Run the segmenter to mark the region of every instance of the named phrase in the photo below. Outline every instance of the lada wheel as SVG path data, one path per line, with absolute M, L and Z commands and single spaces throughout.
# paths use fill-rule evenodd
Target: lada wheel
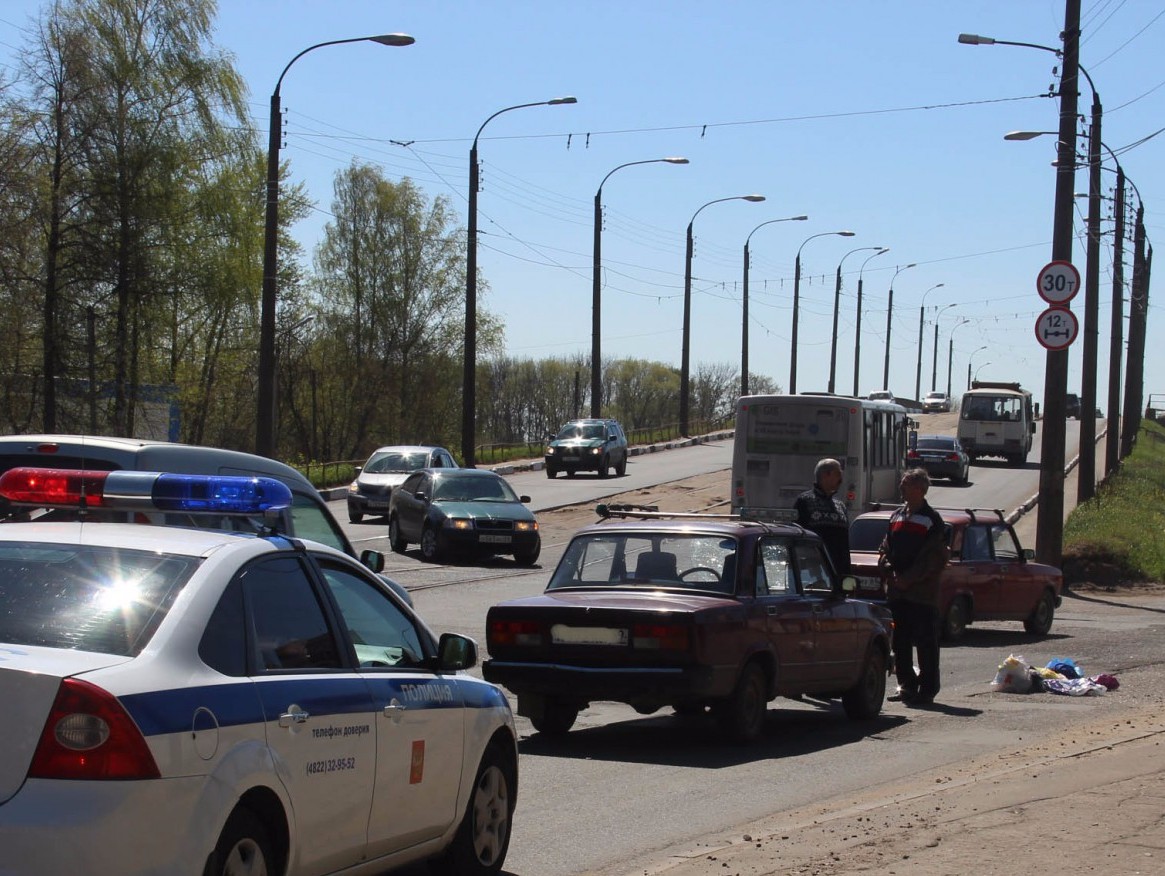
M 858 681 L 852 688 L 843 694 L 842 703 L 847 716 L 856 720 L 866 720 L 876 717 L 881 711 L 885 695 L 886 683 L 885 657 L 877 646 L 871 646 Z
M 497 746 L 491 746 L 484 755 L 475 780 L 473 790 L 462 822 L 443 862 L 447 872 L 465 876 L 490 876 L 500 871 L 506 856 L 511 835 L 514 800 L 513 766 Z
M 1031 615 L 1024 622 L 1025 630 L 1031 634 L 1041 636 L 1047 635 L 1051 628 L 1053 623 L 1055 607 L 1052 594 L 1045 590 Z
M 761 734 L 767 709 L 766 677 L 762 668 L 755 661 L 747 664 L 738 679 L 736 687 L 733 692 L 718 708 L 718 716 L 722 729 L 733 741 L 745 743 L 755 741 Z
M 395 516 L 390 519 L 389 528 L 389 537 L 390 547 L 393 552 L 402 554 L 406 551 L 408 543 L 401 532 L 398 519 Z
M 943 639 L 949 642 L 958 641 L 964 636 L 971 612 L 967 598 L 961 597 L 953 600 L 942 622 L 941 632 Z
M 280 869 L 268 832 L 261 820 L 249 809 L 241 806 L 232 813 L 224 827 L 212 857 L 204 871 L 204 876 L 274 876 Z
M 579 709 L 558 699 L 550 697 L 546 699 L 541 717 L 530 719 L 537 732 L 552 736 L 566 735 L 576 721 Z

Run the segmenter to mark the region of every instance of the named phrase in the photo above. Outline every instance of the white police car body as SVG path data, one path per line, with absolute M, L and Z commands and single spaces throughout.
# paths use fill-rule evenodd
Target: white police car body
M 0 525 L 0 696 L 7 709 L 0 730 L 0 874 L 278 874 L 369 873 L 439 854 L 459 873 L 497 873 L 505 859 L 517 789 L 516 733 L 510 708 L 500 689 L 457 671 L 477 662 L 473 640 L 447 633 L 438 640 L 374 573 L 338 550 L 276 534 L 254 535 L 120 523 L 24 522 Z M 96 473 L 61 472 L 57 484 L 91 474 L 86 499 L 92 507 L 125 507 L 155 488 L 143 472 Z M 263 479 L 163 477 L 184 502 L 214 503 L 208 492 L 231 494 L 242 480 L 266 503 L 278 505 L 280 483 Z M 0 479 L 0 493 L 29 475 L 17 469 Z

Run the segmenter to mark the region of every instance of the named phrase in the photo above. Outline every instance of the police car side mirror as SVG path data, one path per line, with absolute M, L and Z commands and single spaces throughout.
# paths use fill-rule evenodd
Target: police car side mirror
M 438 669 L 445 671 L 455 671 L 469 669 L 477 664 L 477 645 L 473 639 L 459 634 L 451 633 L 442 633 L 438 645 Z
M 385 562 L 384 553 L 370 549 L 364 549 L 360 555 L 360 560 L 363 565 L 372 571 L 378 573 L 384 570 Z

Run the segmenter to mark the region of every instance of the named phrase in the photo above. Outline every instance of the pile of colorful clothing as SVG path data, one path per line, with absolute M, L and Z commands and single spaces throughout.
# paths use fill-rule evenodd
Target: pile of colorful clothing
M 1043 667 L 1034 666 L 1022 657 L 1014 654 L 1008 656 L 1000 665 L 991 686 L 992 690 L 1014 693 L 1029 693 L 1046 691 L 1057 694 L 1075 696 L 1103 693 L 1120 687 L 1116 677 L 1110 674 L 1087 676 L 1079 665 L 1071 658 L 1054 657 Z

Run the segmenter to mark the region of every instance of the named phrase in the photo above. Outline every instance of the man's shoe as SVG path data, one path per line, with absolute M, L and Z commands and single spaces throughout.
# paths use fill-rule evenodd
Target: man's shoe
M 897 702 L 912 703 L 916 700 L 918 696 L 917 692 L 912 690 L 899 688 L 896 692 L 887 697 L 888 702 Z

